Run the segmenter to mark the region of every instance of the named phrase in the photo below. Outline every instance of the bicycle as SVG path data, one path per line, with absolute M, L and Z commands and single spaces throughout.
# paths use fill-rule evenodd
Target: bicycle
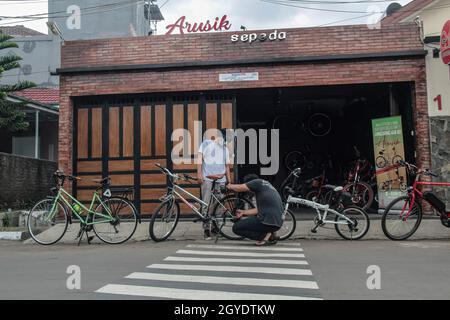
M 318 215 L 314 218 L 315 226 L 311 231 L 313 233 L 317 233 L 318 227 L 324 227 L 328 224 L 333 224 L 337 233 L 344 239 L 349 240 L 358 240 L 363 238 L 367 233 L 370 227 L 370 220 L 367 214 L 362 208 L 347 204 L 351 203 L 351 195 L 343 191 L 343 187 L 339 187 L 331 185 L 326 185 L 325 188 L 333 190 L 333 195 L 328 204 L 322 204 L 299 197 L 289 196 L 285 206 L 285 211 L 289 211 L 289 206 L 292 204 L 302 205 L 314 209 Z M 327 220 L 328 216 L 331 212 L 335 217 L 334 220 Z
M 450 229 L 450 210 L 446 209 L 446 205 L 433 191 L 427 191 L 423 192 L 418 189 L 419 186 L 431 186 L 450 187 L 450 183 L 442 182 L 429 182 L 421 181 L 421 176 L 439 177 L 427 169 L 419 169 L 415 166 L 404 161 L 399 161 L 399 164 L 407 168 L 408 176 L 415 176 L 413 185 L 407 188 L 407 195 L 399 197 L 391 202 L 384 211 L 382 219 L 382 228 L 385 235 L 392 240 L 405 240 L 412 236 L 418 229 L 422 220 L 422 210 L 421 201 L 424 200 L 428 203 L 439 213 L 442 225 Z
M 370 168 L 370 163 L 368 160 L 361 157 L 361 154 L 358 149 L 354 147 L 357 158 L 354 169 L 349 172 L 348 183 L 344 187 L 344 191 L 350 193 L 353 204 L 354 204 L 366 210 L 371 207 L 374 199 L 374 192 L 371 186 L 367 183 L 362 181 L 362 173 L 366 171 Z
M 210 231 L 216 231 L 216 244 L 220 236 L 230 240 L 241 240 L 243 238 L 233 233 L 232 226 L 236 219 L 236 214 L 237 210 L 247 210 L 255 207 L 251 201 L 246 197 L 229 193 L 224 187 L 219 195 L 216 191 L 216 182 L 221 179 L 224 175 L 205 177 L 213 181 L 212 186 L 211 200 L 207 203 L 195 196 L 178 184 L 179 181 L 192 182 L 198 179 L 185 174 L 181 175 L 173 173 L 168 169 L 156 164 L 157 167 L 169 178 L 169 182 L 167 194 L 161 198 L 161 203 L 155 211 L 151 219 L 149 227 L 149 233 L 152 240 L 156 242 L 161 242 L 167 240 L 173 233 L 178 223 L 180 216 L 180 208 L 179 201 L 187 205 L 200 220 L 210 226 Z M 286 221 L 293 221 L 294 227 L 288 228 L 287 232 L 282 232 L 279 237 L 283 240 L 291 236 L 295 227 L 295 217 L 292 216 L 287 217 Z M 187 198 L 194 202 L 189 202 Z M 225 193 L 225 196 L 220 196 Z
M 92 199 L 89 207 L 84 205 L 64 189 L 64 184 L 66 180 L 71 181 L 80 181 L 80 178 L 65 174 L 57 170 L 53 176 L 57 185 L 52 191 L 57 191 L 55 196 L 48 197 L 36 203 L 29 213 L 27 219 L 27 228 L 33 240 L 42 245 L 51 245 L 60 241 L 66 232 L 69 224 L 72 224 L 72 214 L 80 221 L 80 229 L 77 237 L 79 246 L 85 233 L 89 244 L 94 239 L 87 234 L 91 231 L 102 241 L 109 244 L 120 244 L 129 240 L 133 235 L 137 227 L 139 216 L 133 203 L 122 197 L 113 196 L 110 186 L 110 177 L 99 180 L 92 180 L 100 185 L 93 193 Z
M 399 190 L 403 192 L 407 192 L 407 185 L 403 176 L 400 175 L 398 165 L 395 166 L 396 174 L 397 178 L 395 179 L 385 181 L 381 183 L 378 189 L 383 192 L 390 191 L 392 190 L 394 185 L 398 185 Z
M 388 159 L 385 157 L 386 149 L 385 151 L 384 149 L 379 152 L 379 156 L 377 157 L 376 162 L 377 168 L 381 168 L 380 169 L 387 167 L 389 163 Z M 398 155 L 395 147 L 393 147 L 392 150 L 394 155 L 392 159 L 392 165 L 396 165 L 399 161 L 403 161 L 403 158 L 399 155 Z

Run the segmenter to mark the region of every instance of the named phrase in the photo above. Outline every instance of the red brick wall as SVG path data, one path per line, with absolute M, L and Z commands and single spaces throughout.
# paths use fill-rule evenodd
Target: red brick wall
M 262 66 L 230 67 L 156 72 L 152 71 L 101 73 L 95 73 L 61 76 L 60 125 L 59 164 L 61 169 L 72 172 L 72 106 L 71 97 L 111 94 L 216 90 L 227 89 L 328 85 L 411 81 L 415 83 L 415 118 L 417 130 L 417 147 L 419 151 L 419 164 L 430 167 L 430 157 L 427 101 L 426 96 L 425 63 L 424 58 L 405 58 L 374 61 L 355 61 Z M 62 51 L 62 67 L 105 66 L 128 64 L 165 63 L 178 61 L 217 61 L 229 59 L 264 58 L 288 56 L 337 54 L 350 53 L 403 51 L 423 49 L 416 26 L 409 25 L 397 25 L 385 29 L 377 30 L 370 30 L 365 26 L 334 27 L 330 28 L 287 30 L 288 38 L 285 42 L 242 44 L 231 44 L 230 33 L 199 35 L 116 39 L 67 42 Z M 260 81 L 219 83 L 219 74 L 231 72 L 260 72 Z
M 423 50 L 423 46 L 419 40 L 419 32 L 417 26 L 408 24 L 390 26 L 377 30 L 369 30 L 366 25 L 316 28 L 282 29 L 287 32 L 287 40 L 246 43 L 234 43 L 230 41 L 231 32 L 219 33 L 141 37 L 66 42 L 62 49 L 62 68 L 96 66 L 128 65 L 158 63 L 167 63 L 191 61 L 223 61 L 241 59 L 304 56 L 308 56 L 367 53 L 376 52 L 394 52 L 412 50 Z M 248 31 L 247 33 L 259 33 L 264 31 Z

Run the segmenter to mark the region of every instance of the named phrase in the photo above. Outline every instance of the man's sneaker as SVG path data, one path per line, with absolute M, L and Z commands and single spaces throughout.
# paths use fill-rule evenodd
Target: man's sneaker
M 209 230 L 204 230 L 204 240 L 210 240 L 212 239 L 211 234 Z

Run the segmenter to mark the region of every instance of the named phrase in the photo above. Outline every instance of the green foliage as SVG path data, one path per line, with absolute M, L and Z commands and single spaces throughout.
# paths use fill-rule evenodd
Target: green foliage
M 5 129 L 11 132 L 26 130 L 29 126 L 28 121 L 27 123 L 25 113 L 20 109 L 24 104 L 12 102 L 7 100 L 7 93 L 18 91 L 36 86 L 32 82 L 26 81 L 22 81 L 13 85 L 0 85 L 0 129 Z M 22 58 L 14 54 L 8 54 L 6 55 L 0 56 L 0 80 L 3 72 L 15 69 L 20 67 L 20 62 Z M 9 48 L 18 48 L 17 44 L 11 41 L 10 40 L 14 37 L 0 33 L 0 55 L 2 50 Z

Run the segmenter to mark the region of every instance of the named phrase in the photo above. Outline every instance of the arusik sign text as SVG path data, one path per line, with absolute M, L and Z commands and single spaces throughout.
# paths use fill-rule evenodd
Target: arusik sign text
M 228 19 L 227 15 L 224 15 L 222 18 L 216 17 L 213 22 L 209 20 L 202 22 L 186 22 L 186 16 L 181 17 L 173 24 L 171 24 L 166 27 L 167 31 L 166 34 L 169 35 L 173 33 L 178 30 L 179 34 L 192 33 L 196 33 L 214 31 L 228 31 L 232 25 Z

